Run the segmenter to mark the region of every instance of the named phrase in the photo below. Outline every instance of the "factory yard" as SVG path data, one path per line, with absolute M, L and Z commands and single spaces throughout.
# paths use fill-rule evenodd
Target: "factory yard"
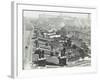
M 90 58 L 85 58 L 84 60 L 80 60 L 82 59 L 70 62 L 67 62 L 67 65 L 62 66 L 63 67 L 65 68 L 74 67 L 84 67 L 91 66 L 91 62 Z M 23 68 L 27 70 L 34 69 L 39 69 L 52 68 L 60 68 L 61 66 L 57 65 L 45 65 L 44 67 L 42 66 L 37 66 L 36 64 L 32 64 L 31 62 L 26 64 L 25 63 L 25 68 Z

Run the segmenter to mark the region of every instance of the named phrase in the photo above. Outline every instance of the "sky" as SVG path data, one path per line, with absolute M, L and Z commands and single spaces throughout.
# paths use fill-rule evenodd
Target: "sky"
M 39 14 L 45 15 L 49 16 L 47 15 L 51 16 L 49 15 L 55 16 L 59 16 L 60 15 L 64 16 L 77 17 L 88 18 L 89 16 L 89 14 L 80 13 L 82 14 L 78 13 L 66 13 L 68 12 L 64 13 L 54 12 L 44 12 L 40 11 L 42 12 L 38 11 L 24 11 L 24 17 L 34 18 L 38 18 L 39 16 Z
M 24 23 L 27 23 L 26 26 L 27 29 L 31 29 L 32 25 L 32 23 L 28 21 L 31 21 L 29 20 L 30 18 L 34 20 L 37 19 L 42 20 L 39 22 L 43 23 L 44 25 L 47 23 L 44 24 L 43 21 L 46 22 L 48 23 L 47 19 L 48 20 L 53 20 L 48 22 L 53 22 L 51 24 L 53 23 L 52 27 L 51 25 L 50 27 L 50 28 L 54 28 L 54 27 L 58 29 L 59 27 L 59 29 L 65 26 L 65 24 L 69 25 L 73 25 L 71 26 L 76 25 L 78 27 L 82 26 L 81 27 L 89 26 L 90 24 L 89 20 L 90 22 L 90 15 L 85 13 L 71 13 L 65 12 L 67 13 L 55 12 L 48 12 L 44 11 L 46 12 L 42 11 L 24 11 L 24 15 L 22 15 L 26 18 L 29 18 L 27 22 Z M 67 22 L 64 22 L 65 20 Z M 59 23 L 59 25 L 55 25 L 58 24 Z M 62 21 L 63 19 L 64 21 Z M 46 29 L 46 26 L 45 27 Z

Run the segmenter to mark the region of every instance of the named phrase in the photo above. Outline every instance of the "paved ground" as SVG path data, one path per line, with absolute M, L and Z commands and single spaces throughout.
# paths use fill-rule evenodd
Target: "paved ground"
M 81 66 L 79 67 L 84 66 L 90 66 L 91 65 L 91 61 L 89 60 L 84 60 L 82 61 L 70 62 L 68 63 L 68 67 L 75 67 L 73 66 L 77 67 L 75 66 Z
M 91 66 L 91 60 L 89 59 L 87 60 L 79 60 L 71 62 L 68 62 L 67 65 L 63 66 L 67 68 L 68 67 L 80 67 Z M 54 65 L 47 65 L 44 67 L 36 66 L 38 65 L 34 64 L 33 65 L 30 63 L 28 64 L 26 64 L 24 69 L 33 69 L 44 68 L 42 69 L 47 68 L 58 68 L 62 66 Z

